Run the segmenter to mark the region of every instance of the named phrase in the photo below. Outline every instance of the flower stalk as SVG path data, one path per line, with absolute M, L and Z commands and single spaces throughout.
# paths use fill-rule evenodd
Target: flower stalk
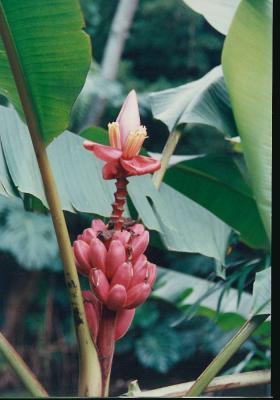
M 32 97 L 29 92 L 27 83 L 17 54 L 17 50 L 13 41 L 1 4 L 0 5 L 0 31 L 18 92 L 28 127 L 41 175 L 45 192 L 54 226 L 64 269 L 66 284 L 70 298 L 79 348 L 79 395 L 84 396 L 96 396 L 100 395 L 101 389 L 101 374 L 97 354 L 94 345 L 91 340 L 84 309 L 80 285 L 76 269 L 69 236 L 59 198 L 55 182 L 49 162 L 45 146 L 42 141 L 43 136 L 41 130 L 36 114 L 36 108 L 33 103 Z
M 137 155 L 147 135 L 146 128 L 140 125 L 140 119 L 136 93 L 132 90 L 127 97 L 116 121 L 108 125 L 110 146 L 105 146 L 94 142 L 84 141 L 84 147 L 105 162 L 102 172 L 104 179 L 116 179 L 115 201 L 112 205 L 112 212 L 107 226 L 100 220 L 93 220 L 91 227 L 86 229 L 79 235 L 73 245 L 76 265 L 79 272 L 83 275 L 87 276 L 91 290 L 83 292 L 87 319 L 91 332 L 92 340 L 97 348 L 99 360 L 102 372 L 102 396 L 108 396 L 111 370 L 116 341 L 123 337 L 129 328 L 135 313 L 135 308 L 142 304 L 150 295 L 156 276 L 156 266 L 148 261 L 144 254 L 149 242 L 149 232 L 145 230 L 144 226 L 129 219 L 124 220 L 123 213 L 127 195 L 128 176 L 141 175 L 160 169 L 160 162 L 151 158 Z

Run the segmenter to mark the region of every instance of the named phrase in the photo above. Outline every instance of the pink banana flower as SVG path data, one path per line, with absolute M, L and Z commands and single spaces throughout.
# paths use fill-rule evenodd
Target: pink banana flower
M 144 141 L 147 137 L 147 132 L 145 127 L 141 125 L 136 93 L 133 89 L 128 95 L 115 122 L 108 124 L 110 146 L 100 144 L 86 140 L 83 146 L 94 153 L 96 157 L 106 162 L 102 171 L 104 179 L 113 179 L 119 177 L 126 177 L 136 175 L 141 175 L 154 172 L 160 168 L 160 162 L 152 158 L 138 155 Z

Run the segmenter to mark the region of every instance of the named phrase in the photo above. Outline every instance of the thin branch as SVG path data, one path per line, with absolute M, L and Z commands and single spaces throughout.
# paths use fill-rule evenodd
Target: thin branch
M 271 370 L 263 370 L 261 371 L 256 371 L 234 374 L 235 375 L 222 376 L 214 378 L 210 384 L 205 388 L 204 393 L 220 391 L 251 386 L 266 384 L 270 383 L 271 379 Z M 134 393 L 129 391 L 127 397 L 183 397 L 195 382 L 196 381 L 190 382 L 160 388 L 141 392 L 138 391 Z
M 0 331 L 0 350 L 6 360 L 10 365 L 13 369 L 17 376 L 28 391 L 29 393 L 35 397 L 48 397 L 48 393 L 46 391 L 37 379 L 33 373 L 21 357 L 7 340 Z
M 162 153 L 161 162 L 161 168 L 157 171 L 154 174 L 152 179 L 156 189 L 159 189 L 163 179 L 165 173 L 169 163 L 171 157 L 176 147 L 181 136 L 181 132 L 180 132 L 176 130 L 172 132 L 171 132 L 167 140 Z

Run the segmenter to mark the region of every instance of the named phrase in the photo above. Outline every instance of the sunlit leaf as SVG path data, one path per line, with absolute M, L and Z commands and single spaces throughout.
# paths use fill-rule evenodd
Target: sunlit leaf
M 200 79 L 175 88 L 153 93 L 150 95 L 152 111 L 154 118 L 158 119 L 166 124 L 170 132 L 178 125 L 189 123 L 198 123 L 212 126 L 224 134 L 230 136 L 236 136 L 236 128 L 226 87 L 224 81 L 223 74 L 221 66 L 217 66 Z
M 196 12 L 202 14 L 209 23 L 216 29 L 220 32 L 226 35 L 240 1 L 240 0 L 187 0 L 183 1 Z
M 22 82 L 27 91 L 32 109 L 32 117 L 39 127 L 44 141 L 47 143 L 67 128 L 72 106 L 84 83 L 90 63 L 90 43 L 89 38 L 82 30 L 84 24 L 78 0 L 58 0 L 54 1 L 46 0 L 0 0 L 0 10 L 6 21 L 6 33 L 11 37 L 21 71 Z M 21 114 L 21 105 L 4 47 L 3 43 L 0 38 L 0 93 L 6 96 L 14 105 Z
M 257 273 L 256 276 L 253 289 L 253 298 L 252 313 L 256 315 L 263 314 L 271 314 L 271 266 Z
M 271 138 L 272 112 L 272 1 L 268 0 L 259 1 L 253 0 L 243 0 L 236 13 L 223 49 L 222 60 L 225 79 L 231 99 L 233 111 L 240 136 L 245 158 L 249 171 L 255 198 L 268 236 L 271 237 L 271 155 L 272 151 Z

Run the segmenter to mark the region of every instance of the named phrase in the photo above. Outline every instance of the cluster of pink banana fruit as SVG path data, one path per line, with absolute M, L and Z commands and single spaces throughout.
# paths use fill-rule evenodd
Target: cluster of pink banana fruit
M 86 315 L 93 340 L 96 341 L 102 316 L 102 306 L 116 313 L 115 334 L 115 340 L 121 338 L 127 331 L 133 319 L 136 307 L 142 304 L 149 296 L 156 277 L 156 265 L 149 262 L 144 254 L 149 242 L 149 232 L 145 230 L 143 224 L 135 224 L 121 230 L 111 230 L 100 220 L 94 220 L 91 227 L 84 230 L 74 243 L 73 247 L 77 268 L 80 273 L 88 277 L 91 290 L 83 292 Z

